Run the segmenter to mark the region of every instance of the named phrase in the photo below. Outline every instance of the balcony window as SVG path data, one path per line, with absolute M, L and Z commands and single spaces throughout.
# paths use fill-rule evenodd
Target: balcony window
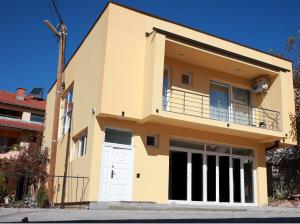
M 259 108 L 251 106 L 251 94 L 250 90 L 240 88 L 212 81 L 210 83 L 210 95 L 205 95 L 192 92 L 187 90 L 183 90 L 175 87 L 171 87 L 165 91 L 162 100 L 163 104 L 162 107 L 163 111 L 174 112 L 172 113 L 182 114 L 227 122 L 228 123 L 233 123 L 255 127 L 279 131 L 280 129 L 280 112 L 260 107 Z
M 251 110 L 249 106 L 250 106 L 250 91 L 248 90 L 243 89 L 235 87 L 232 87 L 232 107 L 233 115 L 232 113 L 233 121 L 234 123 L 245 124 L 250 124 Z
M 37 114 L 31 113 L 30 120 L 30 121 L 43 123 L 44 121 L 44 115 Z
M 211 119 L 217 120 L 228 121 L 229 119 L 229 86 L 227 85 L 219 84 L 215 83 L 211 83 L 210 86 L 210 115 Z

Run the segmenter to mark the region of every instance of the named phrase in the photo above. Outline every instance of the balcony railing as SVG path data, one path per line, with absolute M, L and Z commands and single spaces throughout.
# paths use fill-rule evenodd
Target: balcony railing
M 263 108 L 259 108 L 233 102 L 226 103 L 222 102 L 218 103 L 212 103 L 209 96 L 190 92 L 177 89 L 168 89 L 164 91 L 163 97 L 162 108 L 165 111 L 188 115 L 193 116 L 215 120 L 223 121 L 229 123 L 234 123 L 249 126 L 273 130 L 280 131 L 280 112 Z

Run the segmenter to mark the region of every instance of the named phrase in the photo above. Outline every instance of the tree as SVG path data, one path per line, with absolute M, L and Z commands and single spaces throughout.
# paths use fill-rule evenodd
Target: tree
M 18 147 L 19 154 L 15 157 L 7 158 L 1 160 L 1 166 L 0 171 L 5 174 L 6 180 L 6 189 L 13 191 L 5 193 L 12 194 L 16 193 L 16 187 L 21 178 L 24 178 L 26 187 L 31 186 L 33 187 L 35 193 L 40 183 L 43 184 L 46 182 L 48 176 L 47 172 L 48 158 L 48 150 L 42 148 L 43 140 L 43 132 L 39 132 L 36 136 L 32 136 L 28 147 Z
M 282 53 L 275 52 L 274 50 L 270 50 L 271 53 L 291 60 L 293 68 L 293 78 L 295 98 L 295 114 L 290 114 L 290 119 L 292 128 L 291 133 L 293 140 L 297 141 L 297 146 L 286 149 L 281 149 L 271 150 L 266 152 L 268 167 L 268 183 L 269 195 L 274 196 L 279 195 L 282 197 L 286 197 L 294 193 L 300 193 L 300 123 L 300 30 L 296 35 L 288 37 L 283 51 Z

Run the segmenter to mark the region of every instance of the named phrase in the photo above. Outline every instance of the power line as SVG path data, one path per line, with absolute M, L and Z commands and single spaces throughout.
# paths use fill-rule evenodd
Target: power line
M 54 8 L 59 19 L 60 24 L 63 24 L 63 20 L 60 12 L 57 5 L 58 5 L 55 0 L 52 0 L 52 5 L 53 3 Z

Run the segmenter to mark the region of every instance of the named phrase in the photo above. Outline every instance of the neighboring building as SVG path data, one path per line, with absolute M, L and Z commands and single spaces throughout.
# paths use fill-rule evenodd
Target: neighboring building
M 246 204 L 265 205 L 268 199 L 267 194 L 265 151 L 267 147 L 281 147 L 295 144 L 290 135 L 290 126 L 289 113 L 295 113 L 292 74 L 292 66 L 290 61 L 160 18 L 110 2 L 101 14 L 67 64 L 64 71 L 65 87 L 61 108 L 55 175 L 63 175 L 68 136 L 71 140 L 68 167 L 68 176 L 89 177 L 89 182 L 79 186 L 74 183 L 67 182 L 66 202 L 131 201 L 149 201 L 162 203 L 177 202 L 197 202 L 215 204 Z M 56 89 L 55 83 L 48 93 L 45 136 L 47 147 L 51 147 L 54 104 Z M 60 202 L 61 183 L 56 182 L 54 202 Z M 69 137 L 67 130 L 71 123 L 71 132 Z
M 0 90 L 0 158 L 14 156 L 18 151 L 14 151 L 19 146 L 24 147 L 28 147 L 30 142 L 34 142 L 38 134 L 43 131 L 44 124 L 44 120 L 46 105 L 46 101 L 41 98 L 41 94 L 42 89 L 38 88 L 33 88 L 32 94 L 26 95 L 26 89 L 22 88 L 18 88 L 16 93 L 9 92 Z M 36 94 L 36 90 L 38 90 L 38 94 Z

